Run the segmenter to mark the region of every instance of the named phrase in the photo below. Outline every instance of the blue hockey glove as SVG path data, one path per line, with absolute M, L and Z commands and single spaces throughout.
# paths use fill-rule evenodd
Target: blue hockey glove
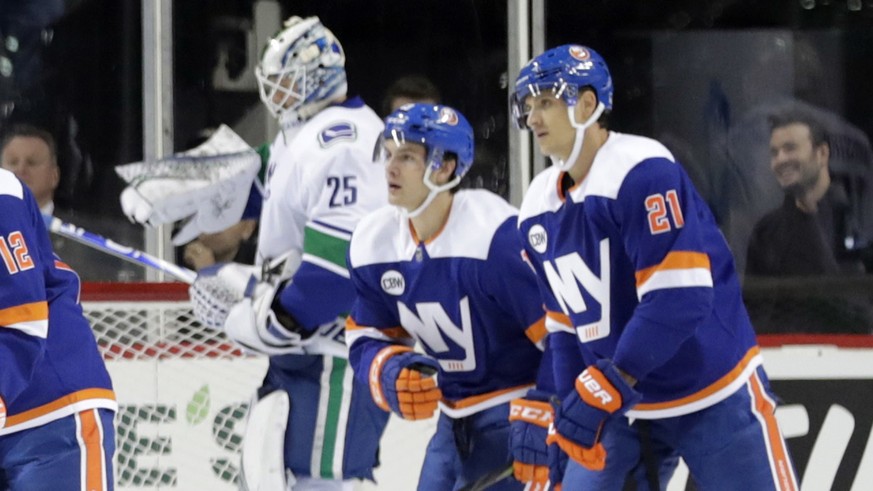
M 549 395 L 541 391 L 530 390 L 525 398 L 512 400 L 510 404 L 509 420 L 510 424 L 510 450 L 513 460 L 514 475 L 517 480 L 524 483 L 531 483 L 525 488 L 534 491 L 545 490 L 549 479 L 549 457 L 546 439 L 548 429 L 553 419 L 553 409 L 549 401 Z
M 550 486 L 548 489 L 552 491 L 561 491 L 564 474 L 569 460 L 568 456 L 560 447 L 557 442 L 554 423 L 548 428 L 548 436 L 546 441 L 548 446 L 548 474 Z
M 437 373 L 439 365 L 436 360 L 414 352 L 408 346 L 392 345 L 381 350 L 374 358 L 370 366 L 369 377 L 371 394 L 376 404 L 384 410 L 393 412 L 408 420 L 426 419 L 432 417 L 437 408 L 438 401 L 442 398 L 442 394 L 433 375 Z
M 630 386 L 610 360 L 603 359 L 588 367 L 577 377 L 574 390 L 562 402 L 556 411 L 554 440 L 574 461 L 591 470 L 601 470 L 605 467 L 606 452 L 600 441 L 603 425 L 611 416 L 620 416 L 640 401 L 641 395 Z

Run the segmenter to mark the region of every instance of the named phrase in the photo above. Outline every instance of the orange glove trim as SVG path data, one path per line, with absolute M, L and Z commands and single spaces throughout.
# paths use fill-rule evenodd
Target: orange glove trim
M 578 376 L 575 382 L 575 386 L 576 390 L 584 402 L 592 407 L 601 409 L 611 414 L 618 410 L 622 407 L 622 398 L 620 393 L 596 366 L 589 366 Z
M 544 428 L 548 428 L 553 419 L 553 408 L 548 402 L 530 400 L 521 398 L 512 400 L 510 404 L 509 422 L 520 420 Z
M 530 483 L 532 484 L 524 489 L 531 491 L 540 490 L 545 490 L 549 479 L 549 470 L 548 466 L 537 466 L 516 461 L 513 464 L 513 469 L 514 477 L 519 481 L 523 483 Z
M 587 448 L 577 444 L 565 438 L 558 433 L 554 433 L 554 437 L 549 434 L 549 440 L 555 441 L 564 452 L 577 463 L 590 470 L 596 471 L 600 471 L 604 469 L 607 452 L 600 441 L 591 448 Z
M 413 420 L 428 419 L 433 415 L 437 408 L 438 402 L 442 397 L 441 390 L 437 387 L 436 380 L 431 376 L 422 376 L 422 372 L 412 369 L 405 368 L 400 371 L 395 385 L 403 419 Z
M 391 412 L 390 407 L 385 399 L 381 383 L 381 374 L 384 363 L 393 356 L 406 352 L 412 351 L 412 348 L 400 345 L 391 345 L 380 350 L 374 358 L 369 369 L 369 384 L 372 398 L 377 406 L 387 412 Z

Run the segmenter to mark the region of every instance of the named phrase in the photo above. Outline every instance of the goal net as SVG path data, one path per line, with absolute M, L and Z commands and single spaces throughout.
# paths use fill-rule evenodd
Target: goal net
M 83 285 L 82 307 L 91 324 L 113 381 L 120 409 L 116 417 L 117 445 L 115 460 L 115 477 L 117 490 L 184 489 L 235 490 L 239 467 L 239 451 L 249 399 L 262 380 L 268 363 L 264 357 L 245 356 L 219 332 L 205 329 L 194 319 L 188 299 L 187 285 L 171 283 L 96 283 Z

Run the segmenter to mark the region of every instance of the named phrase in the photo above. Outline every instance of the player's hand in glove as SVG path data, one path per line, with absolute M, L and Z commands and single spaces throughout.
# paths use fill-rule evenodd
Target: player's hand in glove
M 601 470 L 605 467 L 606 451 L 600 441 L 604 424 L 610 417 L 622 415 L 639 402 L 641 397 L 622 376 L 611 360 L 603 359 L 588 367 L 577 377 L 574 390 L 565 398 L 557 409 L 554 422 L 555 430 L 554 440 L 574 461 L 591 470 Z
M 519 481 L 530 485 L 524 489 L 532 491 L 544 491 L 549 482 L 548 450 L 546 441 L 547 431 L 553 419 L 553 409 L 550 403 L 548 394 L 537 390 L 530 390 L 524 399 L 511 400 L 509 417 L 510 425 L 510 450 L 513 460 L 514 477 Z
M 560 447 L 557 442 L 554 422 L 549 426 L 547 439 L 548 451 L 548 474 L 550 486 L 549 491 L 561 491 L 563 478 L 568 462 L 568 456 Z
M 311 341 L 313 332 L 300 326 L 294 317 L 283 308 L 277 298 L 277 287 L 269 282 L 260 281 L 257 267 L 233 263 L 219 263 L 201 270 L 189 290 L 194 314 L 203 325 L 209 328 L 224 331 L 226 335 L 248 351 L 272 356 L 291 353 L 301 353 L 304 345 Z
M 443 397 L 434 376 L 438 370 L 438 363 L 433 359 L 414 352 L 408 346 L 392 345 L 381 350 L 374 358 L 370 366 L 369 377 L 371 393 L 376 404 L 384 410 L 393 412 L 408 420 L 426 419 L 432 417 L 437 408 L 438 401 Z

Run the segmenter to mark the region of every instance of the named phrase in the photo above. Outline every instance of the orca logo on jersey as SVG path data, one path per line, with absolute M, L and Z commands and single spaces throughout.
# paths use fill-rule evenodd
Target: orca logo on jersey
M 339 141 L 352 141 L 356 140 L 356 126 L 350 122 L 341 122 L 332 125 L 322 130 L 318 135 L 318 140 L 321 147 L 325 148 Z
M 401 273 L 395 270 L 387 270 L 381 277 L 380 281 L 383 291 L 391 295 L 398 296 L 402 295 L 405 290 L 405 281 Z
M 548 244 L 548 240 L 546 232 L 543 226 L 539 224 L 535 224 L 530 229 L 528 233 L 528 239 L 531 246 L 537 253 L 545 253 Z

